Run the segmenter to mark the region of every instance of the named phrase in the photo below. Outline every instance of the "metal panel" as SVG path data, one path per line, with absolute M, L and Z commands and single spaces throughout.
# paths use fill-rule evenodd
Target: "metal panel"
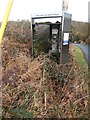
M 39 15 L 35 14 L 31 15 L 31 18 L 37 19 L 48 18 L 57 18 L 62 16 L 62 11 L 61 13 L 53 14 L 37 14 Z
M 63 31 L 69 32 L 71 29 L 71 14 L 65 13 L 64 12 L 64 16 L 62 17 L 64 17 L 64 21 L 62 22 L 64 22 L 63 27 Z
M 67 63 L 69 60 L 69 36 L 67 40 L 67 37 L 65 37 L 66 39 L 65 41 L 64 38 L 65 33 L 66 35 L 70 35 L 69 34 L 71 30 L 71 19 L 72 15 L 68 13 L 64 13 L 62 23 L 62 40 L 61 45 L 62 43 L 61 52 L 60 62 L 63 64 Z M 68 44 L 65 43 L 66 41 L 67 43 Z
M 69 45 L 64 46 L 64 44 L 61 51 L 60 63 L 63 64 L 65 64 L 69 62 Z

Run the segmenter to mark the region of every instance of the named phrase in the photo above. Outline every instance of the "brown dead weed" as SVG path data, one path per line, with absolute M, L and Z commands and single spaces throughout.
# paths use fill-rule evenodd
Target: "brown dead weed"
M 70 62 L 64 65 L 55 63 L 55 62 L 50 59 L 48 55 L 43 55 L 43 54 L 34 59 L 31 58 L 28 48 L 26 46 L 22 48 L 20 44 L 16 43 L 19 45 L 14 45 L 8 44 L 2 48 L 3 53 L 2 54 L 2 83 L 2 99 L 3 117 L 8 118 L 22 117 L 22 115 L 17 115 L 17 113 L 11 111 L 18 109 L 19 112 L 19 108 L 23 106 L 27 112 L 28 112 L 32 113 L 34 118 L 72 118 L 77 117 L 75 118 L 83 117 L 87 117 L 88 111 L 88 106 L 87 102 L 88 98 L 88 92 L 84 87 L 84 81 L 78 69 L 75 61 L 71 55 L 70 60 Z

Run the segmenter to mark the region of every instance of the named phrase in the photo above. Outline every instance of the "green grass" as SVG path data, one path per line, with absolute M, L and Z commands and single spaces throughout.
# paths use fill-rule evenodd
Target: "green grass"
M 79 47 L 75 46 L 76 47 L 75 50 L 75 59 L 77 64 L 80 68 L 80 71 L 79 71 L 82 76 L 83 76 L 83 80 L 85 81 L 84 85 L 84 89 L 89 92 L 87 93 L 90 93 L 90 79 L 89 81 L 90 77 L 90 71 L 88 69 L 88 65 L 85 59 L 81 49 Z M 89 108 L 90 104 L 90 100 L 88 100 L 88 113 L 87 117 L 90 118 L 89 115 L 90 117 L 90 106 Z
M 77 64 L 80 68 L 81 72 L 84 73 L 85 77 L 87 77 L 88 71 L 88 66 L 83 54 L 81 49 L 79 47 L 75 46 L 76 47 L 75 52 L 75 59 L 77 63 Z
M 83 54 L 80 48 L 76 46 L 76 49 L 75 58 L 77 62 L 80 66 L 80 67 L 85 69 L 85 68 L 89 67 L 88 66 L 85 59 Z

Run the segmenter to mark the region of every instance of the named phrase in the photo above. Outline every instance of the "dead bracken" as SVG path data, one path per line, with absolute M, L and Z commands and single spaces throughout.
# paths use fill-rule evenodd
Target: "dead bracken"
M 88 113 L 88 91 L 85 86 L 85 82 L 82 78 L 82 74 L 81 74 L 79 69 L 76 64 L 75 59 L 74 60 L 72 54 L 72 50 L 71 48 L 70 58 L 70 62 L 66 64 L 62 65 L 63 64 L 58 64 L 53 60 L 49 58 L 51 57 L 47 54 L 42 54 L 37 57 L 38 58 L 32 59 L 31 57 L 28 49 L 25 45 L 22 50 L 21 47 L 20 43 L 15 44 L 7 43 L 7 45 L 3 45 L 2 50 L 3 51 L 2 56 L 2 74 L 3 72 L 2 79 L 2 105 L 3 117 L 8 118 L 17 118 L 15 117 L 22 118 L 26 118 L 30 117 L 37 118 L 71 118 L 78 117 L 76 118 L 83 117 L 87 117 Z M 7 52 L 10 51 L 11 49 L 11 52 Z

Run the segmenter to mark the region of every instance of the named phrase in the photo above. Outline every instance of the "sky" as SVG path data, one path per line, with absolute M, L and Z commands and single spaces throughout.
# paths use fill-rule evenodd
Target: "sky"
M 31 20 L 31 15 L 36 14 L 49 14 L 60 13 L 62 10 L 62 0 L 14 0 L 13 3 L 9 17 L 9 20 Z M 68 5 L 68 13 L 71 13 L 72 15 L 72 20 L 78 21 L 82 21 L 87 22 L 88 20 L 88 3 L 90 0 L 68 0 L 69 4 Z M 9 0 L 0 0 L 0 21 L 2 21 L 7 5 Z

